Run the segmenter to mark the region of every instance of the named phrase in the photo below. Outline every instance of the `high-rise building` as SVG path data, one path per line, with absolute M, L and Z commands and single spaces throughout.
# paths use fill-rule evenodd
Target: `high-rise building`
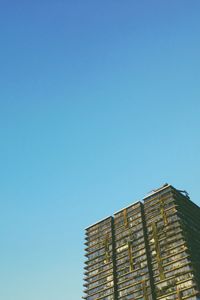
M 123 209 L 111 216 L 91 226 L 86 229 L 86 246 L 85 279 L 85 294 L 84 299 L 89 300 L 180 300 L 188 299 L 189 300 L 200 300 L 200 208 L 191 201 L 187 193 L 176 189 L 170 185 L 166 184 L 158 189 L 153 191 L 140 202 L 135 203 Z

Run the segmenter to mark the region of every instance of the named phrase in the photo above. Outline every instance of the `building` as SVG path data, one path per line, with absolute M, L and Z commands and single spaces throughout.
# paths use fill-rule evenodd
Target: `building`
M 85 270 L 84 299 L 89 300 L 173 300 L 186 300 L 200 300 L 200 208 L 192 202 L 186 192 L 177 190 L 171 185 L 165 184 L 164 186 L 154 191 L 146 197 L 140 202 L 135 203 L 110 216 L 86 229 L 86 253 Z

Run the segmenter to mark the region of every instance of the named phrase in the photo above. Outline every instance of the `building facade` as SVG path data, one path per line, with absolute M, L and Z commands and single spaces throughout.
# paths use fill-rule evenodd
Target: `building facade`
M 85 237 L 86 253 L 84 280 L 85 294 L 83 298 L 87 300 L 172 300 L 185 300 L 200 300 L 200 208 L 192 202 L 186 192 L 177 190 L 172 186 L 167 184 L 162 187 L 154 191 L 140 202 L 135 203 L 123 209 L 111 216 L 87 228 Z

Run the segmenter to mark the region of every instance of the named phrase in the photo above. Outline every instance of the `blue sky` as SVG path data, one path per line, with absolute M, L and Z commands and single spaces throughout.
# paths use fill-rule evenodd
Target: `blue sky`
M 200 174 L 200 83 L 200 20 L 199 16 L 200 2 L 179 0 L 171 1 L 128 1 L 82 1 L 52 0 L 8 1 L 1 0 L 0 19 L 0 36 L 1 40 L 0 71 L 0 168 L 0 244 L 0 298 L 4 300 L 76 300 L 81 298 L 82 294 L 84 228 L 96 221 L 143 197 L 151 190 L 167 182 L 178 188 L 186 189 L 194 202 L 200 204 L 199 180 Z

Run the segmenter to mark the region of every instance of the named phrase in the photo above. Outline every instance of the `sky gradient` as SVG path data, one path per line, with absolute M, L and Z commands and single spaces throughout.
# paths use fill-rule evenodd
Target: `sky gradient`
M 0 80 L 1 84 L 0 95 L 0 232 L 0 300 L 76 300 L 82 297 L 84 249 L 83 243 L 85 227 L 144 197 L 148 192 L 167 182 L 178 188 L 187 190 L 194 202 L 200 205 L 199 177 L 200 173 L 200 1 L 194 0 L 155 1 L 133 0 L 94 1 L 43 0 L 17 1 L 1 0 L 0 15 Z

